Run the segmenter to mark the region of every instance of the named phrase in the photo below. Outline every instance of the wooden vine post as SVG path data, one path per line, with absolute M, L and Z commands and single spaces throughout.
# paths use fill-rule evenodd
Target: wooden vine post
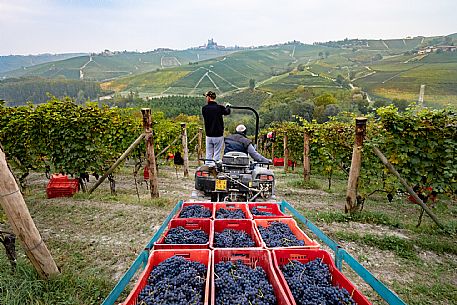
M 143 117 L 143 125 L 145 137 L 146 145 L 147 162 L 147 166 L 149 170 L 150 176 L 150 188 L 151 198 L 155 198 L 159 197 L 157 174 L 156 162 L 154 150 L 154 142 L 151 125 L 152 121 L 150 108 L 142 108 L 141 110 Z
M 351 164 L 348 181 L 346 201 L 345 210 L 346 214 L 348 212 L 352 213 L 357 211 L 359 207 L 357 203 L 357 190 L 362 158 L 362 154 L 363 140 L 366 133 L 366 128 L 367 118 L 360 117 L 356 118 L 355 139 L 355 143 L 353 149 L 352 159 Z
M 309 147 L 310 139 L 309 135 L 307 131 L 305 131 L 304 134 L 304 141 L 303 160 L 303 173 L 305 183 L 310 181 L 310 156 L 309 158 L 310 149 Z
M 197 155 L 198 163 L 199 167 L 201 165 L 201 161 L 200 160 L 202 157 L 202 142 L 203 130 L 204 129 L 200 128 L 198 130 L 198 138 Z
M 60 273 L 58 268 L 35 225 L 14 177 L 7 164 L 4 152 L 0 145 L 0 202 L 10 223 L 14 233 L 19 239 L 28 257 L 41 277 L 47 278 Z
M 288 142 L 288 138 L 287 131 L 285 131 L 284 136 L 284 172 L 287 173 L 288 171 L 288 161 L 289 157 Z
M 182 135 L 183 156 L 184 164 L 183 162 L 184 177 L 189 177 L 189 173 L 188 156 L 188 147 L 187 142 L 188 144 L 187 134 L 186 123 L 181 123 Z
M 272 145 L 271 150 L 271 160 L 274 161 L 274 146 L 275 142 L 273 140 L 271 147 Z
M 406 188 L 408 192 L 414 199 L 425 211 L 440 228 L 445 229 L 444 225 L 440 223 L 438 219 L 433 213 L 428 206 L 423 203 L 423 202 L 409 185 L 406 180 L 402 178 L 398 172 L 377 147 L 373 147 L 373 149 L 374 153 L 378 156 L 383 164 L 388 168 L 390 172 L 396 176 L 404 187 Z

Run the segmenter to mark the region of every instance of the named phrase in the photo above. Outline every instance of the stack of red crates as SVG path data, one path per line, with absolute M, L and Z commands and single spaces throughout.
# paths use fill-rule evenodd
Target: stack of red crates
M 78 191 L 79 187 L 79 183 L 78 179 L 69 179 L 67 175 L 53 174 L 47 186 L 46 190 L 47 194 L 47 198 L 66 197 L 70 197 L 74 195 Z
M 304 263 L 315 258 L 320 258 L 328 265 L 331 272 L 334 285 L 344 288 L 351 294 L 358 305 L 370 305 L 369 301 L 344 277 L 335 266 L 328 252 L 324 250 L 319 249 L 320 245 L 305 234 L 298 226 L 291 216 L 284 214 L 277 203 L 221 203 L 199 202 L 184 202 L 182 208 L 193 205 L 200 205 L 210 210 L 212 215 L 207 218 L 180 218 L 181 209 L 170 222 L 167 229 L 155 244 L 145 270 L 123 305 L 137 305 L 137 297 L 146 284 L 148 276 L 154 267 L 166 259 L 174 255 L 180 255 L 189 260 L 201 262 L 208 267 L 204 305 L 215 305 L 214 266 L 219 262 L 224 261 L 239 260 L 250 266 L 260 265 L 264 269 L 277 297 L 278 305 L 295 305 L 296 303 L 282 273 L 280 266 L 291 260 L 297 260 Z M 259 226 L 267 226 L 274 221 L 278 221 L 287 224 L 298 239 L 304 240 L 306 246 L 300 247 L 268 248 L 262 238 L 258 229 Z M 198 245 L 164 245 L 164 238 L 170 229 L 178 226 L 182 226 L 188 229 L 201 229 L 209 235 L 209 243 Z M 249 234 L 254 241 L 256 246 L 252 248 L 214 248 L 214 236 L 216 232 L 221 232 L 226 229 L 241 230 Z M 219 208 L 232 209 L 241 209 L 247 219 L 216 219 L 216 213 Z M 260 211 L 270 213 L 274 216 L 262 216 L 254 215 L 250 212 L 255 207 Z

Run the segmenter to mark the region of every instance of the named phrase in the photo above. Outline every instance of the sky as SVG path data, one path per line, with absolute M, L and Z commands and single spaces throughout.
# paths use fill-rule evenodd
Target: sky
M 410 36 L 427 36 L 446 35 L 457 32 L 457 0 L 384 0 L 380 1 L 366 0 L 278 0 L 79 0 L 0 0 L 0 55 L 84 52 L 98 52 L 108 49 L 114 51 L 148 51 L 162 47 L 184 49 L 205 44 L 208 38 L 213 38 L 219 45 L 232 46 L 251 46 L 268 45 L 296 40 L 306 43 L 320 42 L 350 38 L 380 39 L 399 38 Z

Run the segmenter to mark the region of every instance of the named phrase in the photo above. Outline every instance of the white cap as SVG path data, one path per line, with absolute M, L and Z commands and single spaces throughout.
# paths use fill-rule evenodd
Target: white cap
M 246 129 L 245 125 L 241 124 L 236 127 L 236 131 L 240 133 L 244 132 Z

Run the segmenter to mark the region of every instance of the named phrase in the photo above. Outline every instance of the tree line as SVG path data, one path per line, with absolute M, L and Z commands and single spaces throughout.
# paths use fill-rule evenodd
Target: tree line
M 5 101 L 8 105 L 13 106 L 23 105 L 29 102 L 36 103 L 44 103 L 49 99 L 49 95 L 55 96 L 60 98 L 68 96 L 75 99 L 78 103 L 82 103 L 88 100 L 92 100 L 107 93 L 102 90 L 97 82 L 89 81 L 61 79 L 34 78 L 14 78 L 2 80 L 0 82 L 0 99 Z

